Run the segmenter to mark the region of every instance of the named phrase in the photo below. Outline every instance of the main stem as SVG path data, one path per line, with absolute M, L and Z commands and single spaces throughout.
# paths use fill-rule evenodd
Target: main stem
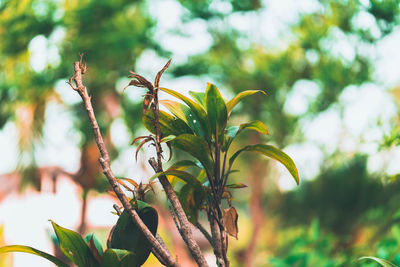
M 180 266 L 172 256 L 169 251 L 164 249 L 151 232 L 143 222 L 136 211 L 133 209 L 128 200 L 122 191 L 110 167 L 110 158 L 100 131 L 93 109 L 90 98 L 87 92 L 87 90 L 82 81 L 82 74 L 84 70 L 81 62 L 74 62 L 74 79 L 76 84 L 76 88 L 71 85 L 73 89 L 77 91 L 83 100 L 92 127 L 97 145 L 101 156 L 99 159 L 103 172 L 124 208 L 128 213 L 134 224 L 138 226 L 157 252 L 163 259 L 167 266 Z
M 197 264 L 202 267 L 208 267 L 206 260 L 194 238 L 189 222 L 180 202 L 176 194 L 166 176 L 159 176 L 159 180 L 163 187 L 172 205 L 177 217 L 180 224 L 180 228 L 178 229 L 183 239 L 187 245 L 190 252 Z M 153 112 L 154 116 L 154 123 L 156 135 L 157 164 L 153 164 L 151 160 L 150 163 L 156 172 L 163 172 L 162 163 L 161 134 L 159 120 L 159 112 L 158 89 L 158 83 L 157 86 L 154 90 L 154 101 L 152 107 Z

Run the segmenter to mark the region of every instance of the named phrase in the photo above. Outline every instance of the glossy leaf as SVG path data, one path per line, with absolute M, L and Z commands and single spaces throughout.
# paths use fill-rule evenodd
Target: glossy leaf
M 100 242 L 93 233 L 89 233 L 84 239 L 84 240 L 88 245 L 94 256 L 99 263 L 101 263 L 101 258 L 103 254 L 103 250 L 102 246 Z
M 118 249 L 107 249 L 104 254 L 103 259 L 103 261 L 101 267 L 128 267 L 137 266 L 136 263 L 136 258 L 135 253 L 130 251 Z
M 184 133 L 193 133 L 193 131 L 187 126 L 185 122 L 178 118 L 175 118 L 171 115 L 165 112 L 160 110 L 159 116 L 160 128 L 162 135 L 165 136 L 173 135 L 177 136 Z M 153 122 L 154 120 L 154 116 L 153 111 L 150 109 L 145 112 L 145 113 L 142 117 L 142 121 L 144 125 L 151 133 L 155 134 L 154 126 Z
M 220 136 L 225 129 L 227 122 L 227 108 L 224 100 L 215 85 L 208 83 L 207 90 L 206 89 L 205 99 L 207 110 L 208 120 L 209 118 L 212 133 L 216 136 Z M 223 142 L 220 139 L 219 142 Z
M 239 93 L 226 104 L 228 114 L 229 113 L 230 113 L 235 106 L 245 97 L 252 95 L 259 92 L 265 94 L 265 92 L 261 90 L 248 90 Z
M 173 90 L 172 90 L 165 88 L 159 88 L 163 91 L 171 95 L 176 97 L 184 102 L 192 111 L 199 121 L 201 125 L 205 135 L 207 141 L 210 137 L 211 132 L 207 117 L 207 113 L 206 112 L 202 106 L 183 95 Z
M 274 147 L 270 145 L 258 144 L 256 145 L 249 145 L 239 150 L 231 157 L 229 161 L 230 165 L 232 165 L 234 161 L 241 152 L 246 151 L 250 151 L 259 153 L 266 156 L 274 159 L 282 163 L 288 170 L 298 185 L 299 183 L 299 178 L 297 168 L 295 164 L 291 158 L 285 153 L 277 148 Z
M 139 266 L 143 264 L 147 259 L 151 251 L 151 245 L 146 238 L 142 232 L 132 221 L 127 211 L 123 211 L 117 222 L 110 239 L 109 244 L 109 248 L 122 249 L 130 251 L 135 253 L 135 266 Z M 135 208 L 137 211 L 139 216 L 152 233 L 155 235 L 158 225 L 158 215 L 156 211 L 153 207 L 146 203 L 142 201 L 136 200 L 135 204 Z
M 172 114 L 186 123 L 196 135 L 200 136 L 204 136 L 204 133 L 202 127 L 195 114 L 189 107 L 181 103 L 175 101 L 169 100 L 161 100 L 160 103 L 166 107 Z
M 14 245 L 10 245 L 12 246 L 5 246 L 0 248 L 0 254 L 4 253 L 13 252 L 22 252 L 31 254 L 39 256 L 48 260 L 53 263 L 57 266 L 62 267 L 68 267 L 70 266 L 55 257 L 47 253 L 28 246 Z
M 200 161 L 203 166 L 207 171 L 210 175 L 213 171 L 213 162 L 208 152 L 208 147 L 206 142 L 201 138 L 197 136 L 188 134 L 182 134 L 176 138 L 172 141 L 172 145 L 188 153 Z
M 81 235 L 71 230 L 61 227 L 55 223 L 51 221 L 55 232 L 57 237 L 59 241 L 61 251 L 65 254 L 67 258 L 80 267 L 90 267 L 99 266 L 90 249 L 86 243 L 81 236 Z
M 206 109 L 205 97 L 205 93 L 201 92 L 199 92 L 189 91 L 190 97 L 191 95 L 193 99 L 200 105 L 205 109 Z
M 386 267 L 399 267 L 394 264 L 386 260 L 374 257 L 366 256 L 365 257 L 361 257 L 357 260 L 363 260 L 367 259 L 372 260 L 380 264 L 381 266 Z

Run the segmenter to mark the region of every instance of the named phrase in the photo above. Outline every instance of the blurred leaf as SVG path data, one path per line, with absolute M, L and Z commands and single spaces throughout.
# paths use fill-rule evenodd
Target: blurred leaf
M 230 208 L 224 210 L 224 220 L 226 229 L 228 234 L 238 239 L 238 214 L 235 208 L 234 207 L 230 207 Z
M 110 249 L 110 248 L 105 251 L 103 258 L 103 261 L 101 267 L 126 267 L 139 266 L 134 264 L 136 264 L 136 258 L 135 253 L 130 251 L 118 249 Z
M 71 230 L 61 227 L 52 221 L 51 222 L 53 227 L 59 241 L 61 250 L 67 258 L 80 267 L 84 267 L 99 266 L 99 265 L 93 255 L 88 246 L 79 234 Z
M 112 233 L 111 238 L 109 244 L 109 248 L 122 249 L 130 251 L 135 253 L 135 266 L 139 266 L 143 264 L 147 259 L 151 251 L 151 245 L 147 239 L 138 226 L 132 222 L 131 218 L 126 210 L 124 210 L 119 218 L 115 227 Z M 158 216 L 157 212 L 153 207 L 146 203 L 137 199 L 135 203 L 135 208 L 143 222 L 154 235 L 156 233 L 158 225 Z
M 381 265 L 381 266 L 386 267 L 399 267 L 390 262 L 386 260 L 374 257 L 366 256 L 363 257 L 361 257 L 357 260 L 361 261 L 360 260 L 370 259 L 368 260 L 373 260 Z
M 244 188 L 248 186 L 242 183 L 235 183 L 233 184 L 227 184 L 226 187 L 234 189 Z
M 189 221 L 193 224 L 195 225 L 197 223 L 199 211 L 205 199 L 205 192 L 203 188 L 202 187 L 194 186 L 193 185 L 188 183 L 183 186 L 179 192 L 179 196 L 178 197 L 187 216 Z
M 223 141 L 218 139 L 225 129 L 227 122 L 227 108 L 223 99 L 215 85 L 208 83 L 208 84 L 205 96 L 205 100 L 207 108 L 207 113 L 211 127 L 211 130 L 219 144 Z
M 172 141 L 172 145 L 188 153 L 200 161 L 203 166 L 210 175 L 213 171 L 213 162 L 208 151 L 208 147 L 206 142 L 201 138 L 197 136 L 188 134 L 182 134 L 176 138 Z
M 33 254 L 39 256 L 48 260 L 55 264 L 56 266 L 63 267 L 69 267 L 68 265 L 60 260 L 49 254 L 28 246 L 13 245 L 11 246 L 5 246 L 0 248 L 0 254 L 4 253 L 13 252 L 21 252 Z
M 250 151 L 259 153 L 271 158 L 272 158 L 280 162 L 286 167 L 293 177 L 297 184 L 299 184 L 299 178 L 297 168 L 295 164 L 291 158 L 285 153 L 277 148 L 274 147 L 270 145 L 258 144 L 256 145 L 249 145 L 239 150 L 231 157 L 229 161 L 230 165 L 232 165 L 234 161 L 239 154 L 244 151 Z
M 228 114 L 229 114 L 232 110 L 242 99 L 246 97 L 254 94 L 260 92 L 264 94 L 266 94 L 264 91 L 260 90 L 249 90 L 241 92 L 238 94 L 233 98 L 229 101 L 228 101 L 226 105 Z

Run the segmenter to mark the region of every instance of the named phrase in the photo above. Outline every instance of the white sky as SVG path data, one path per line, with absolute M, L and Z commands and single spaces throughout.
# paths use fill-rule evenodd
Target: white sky
M 376 67 L 375 76 L 378 84 L 366 84 L 359 87 L 351 86 L 342 93 L 340 106 L 334 106 L 314 119 L 306 118 L 302 119 L 302 129 L 307 139 L 304 143 L 289 146 L 284 150 L 295 160 L 302 179 L 311 179 L 318 174 L 324 153 L 333 153 L 338 146 L 341 151 L 352 153 L 356 148 L 371 155 L 368 167 L 372 171 L 380 171 L 384 166 L 391 175 L 400 171 L 400 149 L 377 153 L 377 143 L 382 137 L 382 131 L 376 125 L 377 118 L 384 122 L 384 128 L 389 129 L 389 119 L 396 114 L 396 110 L 386 90 L 399 84 L 400 74 L 398 46 L 400 42 L 400 29 L 396 28 L 395 32 L 378 43 L 375 48 Z M 39 194 L 29 191 L 22 195 L 11 194 L 0 205 L 0 222 L 5 228 L 5 240 L 7 244 L 24 244 L 52 252 L 46 231 L 50 228 L 49 218 L 66 227 L 76 228 L 79 220 L 80 205 L 77 196 L 77 188 L 66 179 L 57 184 L 59 192 L 56 196 L 49 193 Z M 157 38 L 168 50 L 172 51 L 174 63 L 185 62 L 188 56 L 206 51 L 212 41 L 205 23 L 199 19 L 183 25 L 178 17 L 186 12 L 174 1 L 155 0 L 149 7 L 150 11 L 159 21 L 156 33 Z M 296 21 L 299 12 L 308 12 L 321 8 L 316 1 L 280 0 L 282 1 L 268 1 L 268 9 L 257 15 L 249 14 L 245 16 L 237 14 L 227 17 L 227 23 L 248 33 L 249 39 L 258 41 L 272 47 L 276 46 L 285 47 L 285 32 L 288 23 Z M 58 165 L 72 172 L 78 169 L 79 162 L 79 150 L 76 145 L 79 141 L 79 134 L 74 131 L 68 110 L 55 102 L 50 102 L 47 108 L 44 139 L 35 152 L 39 165 Z M 121 148 L 123 152 L 112 166 L 116 173 L 137 179 L 151 176 L 138 163 L 134 163 L 134 148 L 128 146 L 132 137 L 126 134 L 125 125 L 118 119 L 112 126 L 112 137 L 117 147 Z M 49 64 L 58 64 L 59 60 L 56 45 L 61 40 L 64 32 L 61 28 L 49 40 L 40 35 L 33 39 L 29 48 L 32 54 L 31 65 L 34 70 L 41 71 Z M 14 123 L 8 123 L 0 133 L 0 145 L 7 153 L 0 153 L 0 174 L 14 170 L 18 158 L 17 147 L 17 132 Z M 285 107 L 285 112 L 297 115 L 304 114 L 308 104 L 319 90 L 318 85 L 310 81 L 299 81 L 295 86 L 295 90 L 289 95 Z M 91 223 L 101 226 L 111 226 L 115 219 L 110 214 L 112 203 L 106 198 L 93 198 L 89 204 L 88 217 Z M 166 74 L 163 80 L 164 85 L 180 91 L 203 91 L 207 81 L 213 81 L 208 77 L 193 78 L 187 77 L 172 79 Z M 166 62 L 151 51 L 146 51 L 140 58 L 136 71 L 150 77 Z M 354 55 L 354 40 L 338 35 L 340 41 L 331 49 L 345 60 L 351 60 Z M 52 266 L 38 257 L 22 254 L 14 254 L 14 267 L 31 266 Z M 56 90 L 67 105 L 80 101 L 79 96 L 66 85 L 64 80 L 56 83 Z M 294 188 L 295 184 L 289 173 L 282 166 L 278 166 L 281 174 L 279 185 L 283 191 Z M 369 14 L 361 13 L 356 21 L 361 26 L 371 26 Z M 230 8 L 217 0 L 212 8 L 223 10 Z M 121 79 L 116 83 L 117 91 L 127 84 L 127 79 Z M 127 97 L 136 98 L 139 90 L 126 90 Z M 187 38 L 170 33 L 177 29 L 187 33 Z M 258 25 L 265 25 L 260 32 Z M 138 157 L 146 158 L 142 153 Z M 248 41 L 243 40 L 243 46 Z

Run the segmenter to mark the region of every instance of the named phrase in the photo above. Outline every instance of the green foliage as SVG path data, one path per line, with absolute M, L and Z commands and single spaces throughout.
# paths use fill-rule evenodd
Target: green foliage
M 135 257 L 133 266 L 141 266 L 146 260 L 148 258 L 151 251 L 151 245 L 138 226 L 133 223 L 127 211 L 124 211 L 119 218 L 115 227 L 112 231 L 107 246 L 109 248 L 126 250 L 134 253 Z M 158 215 L 155 209 L 148 204 L 139 200 L 135 200 L 135 208 L 137 211 L 139 216 L 151 232 L 155 235 L 158 225 Z
M 52 225 L 57 237 L 57 243 L 65 256 L 73 263 L 79 267 L 125 267 L 140 266 L 146 261 L 150 254 L 151 250 L 151 246 L 144 235 L 138 227 L 134 224 L 126 211 L 124 211 L 119 218 L 115 226 L 110 233 L 109 241 L 107 245 L 108 247 L 104 253 L 101 244 L 93 234 L 87 235 L 84 239 L 77 233 L 71 230 L 61 227 L 52 221 Z M 158 215 L 155 209 L 148 204 L 140 200 L 136 200 L 134 207 L 142 220 L 151 232 L 155 235 L 158 225 Z M 13 245 L 15 246 L 5 246 L 0 248 L 0 254 L 10 252 L 21 252 L 33 254 L 45 258 L 60 267 L 67 267 L 69 265 L 49 254 L 33 248 L 25 246 Z
M 374 257 L 367 256 L 359 258 L 360 262 L 362 260 L 372 260 L 380 264 L 381 266 L 386 267 L 397 267 L 397 265 L 395 265 L 392 263 L 386 260 Z
M 154 175 L 152 179 L 164 175 L 174 176 L 182 180 L 186 183 L 179 191 L 179 199 L 192 223 L 196 222 L 199 210 L 203 207 L 203 202 L 207 200 L 204 192 L 208 192 L 210 198 L 219 199 L 230 188 L 244 188 L 243 184 L 226 186 L 234 161 L 241 152 L 246 151 L 257 152 L 281 162 L 289 171 L 298 184 L 299 178 L 296 166 L 291 158 L 282 151 L 270 145 L 260 144 L 246 146 L 234 153 L 227 162 L 229 148 L 237 135 L 245 129 L 254 130 L 262 134 L 268 134 L 267 127 L 260 121 L 254 121 L 236 126 L 228 126 L 229 114 L 236 105 L 245 97 L 261 91 L 243 91 L 229 101 L 224 100 L 216 86 L 208 83 L 205 94 L 190 92 L 193 100 L 173 90 L 162 88 L 160 89 L 181 100 L 184 104 L 169 100 L 160 102 L 175 116 L 168 121 L 179 120 L 185 123 L 193 132 L 178 135 L 169 143 L 174 147 L 188 153 L 201 163 L 201 168 L 208 180 L 202 185 L 195 176 L 178 169 L 193 166 L 199 166 L 195 162 L 186 160 L 173 164 L 169 170 Z M 164 127 L 161 131 L 162 136 L 166 136 L 172 132 Z M 160 117 L 160 125 L 166 125 L 166 116 Z M 143 123 L 149 123 L 145 117 Z M 208 198 L 207 206 L 211 205 Z M 230 196 L 227 201 L 231 203 Z

